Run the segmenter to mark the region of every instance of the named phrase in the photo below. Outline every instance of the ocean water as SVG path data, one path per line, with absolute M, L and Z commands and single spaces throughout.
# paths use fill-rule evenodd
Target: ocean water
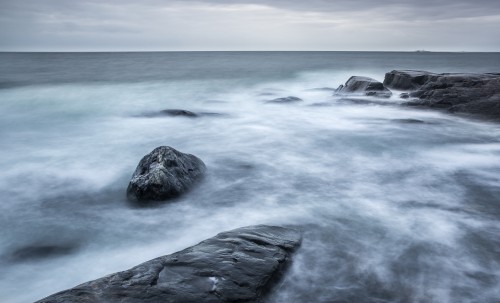
M 384 73 L 394 69 L 420 69 L 438 72 L 500 72 L 500 53 L 270 52 L 160 52 L 156 53 L 0 53 L 0 172 L 0 302 L 28 302 L 195 244 L 222 231 L 255 224 L 283 225 L 303 230 L 304 239 L 286 276 L 267 298 L 267 302 L 500 302 L 500 125 L 431 111 L 398 106 L 400 99 L 379 100 L 366 97 L 352 103 L 331 95 L 332 90 L 355 74 L 383 80 Z M 161 144 L 201 157 L 208 167 L 208 175 L 197 187 L 174 202 L 141 209 L 126 201 L 125 190 L 139 159 Z M 165 109 L 178 109 L 221 114 L 198 117 L 151 117 L 147 114 Z M 296 95 L 305 101 L 292 104 L 266 104 L 266 100 Z M 403 123 L 400 119 L 418 119 L 426 123 Z

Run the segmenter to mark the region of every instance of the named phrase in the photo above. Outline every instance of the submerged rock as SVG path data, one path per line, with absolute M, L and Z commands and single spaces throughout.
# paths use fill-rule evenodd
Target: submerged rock
M 73 288 L 57 293 L 37 302 L 39 303 L 96 303 L 105 302 L 109 303 L 178 302 L 260 302 L 273 285 L 279 280 L 287 266 L 293 252 L 300 245 L 301 235 L 297 231 L 280 227 L 259 225 L 241 228 L 219 234 L 194 246 L 168 256 L 163 256 L 143 263 L 131 269 L 109 275 L 93 281 L 87 282 Z
M 359 94 L 367 96 L 373 96 L 378 97 L 389 98 L 393 93 L 388 89 L 380 82 L 374 79 L 367 77 L 353 76 L 349 78 L 345 85 L 341 85 L 335 90 L 335 94 L 341 94 L 339 95 L 350 94 Z
M 162 146 L 156 148 L 150 153 L 142 158 L 137 167 L 127 188 L 127 197 L 133 201 L 156 201 L 174 198 L 187 191 L 203 176 L 206 170 L 206 166 L 200 159 L 193 155 L 180 152 L 171 147 L 166 146 Z
M 166 109 L 161 111 L 153 112 L 147 112 L 140 115 L 140 116 L 145 117 L 153 118 L 158 117 L 163 117 L 167 116 L 174 117 L 182 117 L 195 118 L 199 116 L 198 114 L 191 111 L 180 109 Z
M 198 112 L 196 113 L 191 111 L 180 109 L 167 109 L 156 112 L 150 112 L 144 113 L 139 116 L 151 118 L 170 116 L 171 117 L 179 117 L 196 118 L 206 116 L 223 116 L 225 115 L 220 113 L 204 112 Z
M 277 103 L 279 104 L 292 103 L 304 101 L 302 99 L 294 96 L 290 96 L 286 97 L 278 98 L 271 100 L 270 100 L 265 103 Z
M 408 118 L 406 119 L 392 119 L 391 121 L 398 123 L 413 124 L 423 124 L 427 122 L 417 119 Z
M 69 254 L 76 250 L 77 246 L 73 244 L 33 244 L 33 245 L 21 247 L 12 252 L 11 256 L 10 256 L 12 260 L 17 261 L 37 260 L 49 258 L 56 257 Z
M 410 94 L 408 93 L 401 93 L 399 97 L 403 99 L 408 99 L 410 96 Z
M 500 120 L 500 74 L 488 73 L 483 74 L 463 73 L 450 73 L 438 74 L 421 71 L 393 71 L 386 74 L 386 78 L 384 81 L 388 86 L 399 89 L 409 89 L 413 90 L 409 96 L 415 99 L 406 102 L 407 105 L 446 109 L 451 112 L 472 114 L 491 119 Z
M 195 113 L 190 111 L 178 109 L 168 109 L 160 111 L 160 114 L 171 116 L 179 116 L 191 117 L 195 117 L 199 116 Z

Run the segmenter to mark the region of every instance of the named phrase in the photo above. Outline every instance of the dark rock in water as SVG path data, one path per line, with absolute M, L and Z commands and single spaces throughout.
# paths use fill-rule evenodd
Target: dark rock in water
M 160 111 L 160 114 L 162 114 L 170 116 L 178 116 L 193 117 L 197 117 L 198 115 L 190 111 L 178 109 L 166 109 L 168 110 L 164 110 Z
M 204 116 L 223 116 L 225 115 L 220 113 L 204 112 L 200 112 L 196 113 L 191 111 L 179 109 L 165 109 L 167 110 L 162 110 L 157 112 L 153 112 L 145 113 L 140 116 L 144 117 L 148 117 L 152 118 L 159 117 L 163 117 L 167 116 L 174 117 L 179 117 L 196 118 Z
M 259 93 L 258 96 L 275 96 L 276 94 L 277 93 L 267 92 L 261 92 L 263 93 Z
M 333 103 L 331 102 L 319 102 L 311 104 L 308 106 L 313 107 L 328 107 L 333 105 Z
M 167 110 L 163 110 L 156 112 L 150 112 L 142 114 L 141 116 L 146 117 L 152 117 L 150 118 L 159 117 L 169 116 L 174 117 L 182 117 L 195 118 L 199 115 L 195 113 L 187 110 L 177 109 L 165 109 Z
M 297 97 L 292 96 L 288 96 L 288 97 L 277 98 L 272 100 L 267 101 L 266 103 L 276 103 L 280 104 L 291 103 L 299 102 L 303 101 L 303 100 Z
M 408 99 L 410 96 L 410 94 L 408 93 L 401 93 L 400 96 L 400 98 L 404 99 Z
M 405 103 L 406 105 L 417 106 L 423 106 L 431 108 L 446 109 L 451 112 L 477 115 L 489 119 L 500 120 L 500 74 L 455 74 L 451 73 L 439 74 L 429 73 L 426 77 L 424 72 L 419 72 L 419 84 L 416 91 L 411 92 L 410 96 L 417 99 Z M 407 72 L 391 71 L 391 75 L 407 74 Z
M 383 84 L 387 87 L 392 89 L 401 90 L 409 90 L 407 91 L 415 90 L 419 88 L 429 81 L 437 78 L 438 74 L 428 72 L 424 71 L 406 70 L 393 70 L 393 71 L 386 73 Z
M 378 97 L 389 98 L 393 93 L 388 89 L 380 82 L 374 79 L 367 77 L 356 76 L 352 76 L 345 84 L 340 86 L 335 90 L 335 94 L 341 94 L 339 95 L 350 94 L 359 94 L 367 96 L 373 96 Z
M 475 101 L 457 105 L 450 108 L 450 111 L 454 113 L 466 113 L 479 116 L 479 115 L 484 117 L 489 118 L 496 120 L 500 120 L 500 94 L 496 94 L 496 95 L 490 98 Z
M 408 118 L 409 119 L 392 119 L 391 121 L 399 123 L 416 124 L 421 124 L 425 123 L 425 122 L 421 120 Z
M 241 228 L 219 234 L 194 246 L 168 256 L 164 256 L 148 261 L 128 270 L 112 274 L 96 280 L 84 283 L 73 288 L 57 293 L 37 302 L 39 303 L 119 303 L 127 303 L 162 302 L 166 303 L 189 302 L 261 302 L 265 295 L 284 273 L 293 252 L 300 245 L 301 235 L 295 230 L 278 227 L 260 225 Z
M 54 257 L 69 254 L 77 248 L 73 245 L 46 244 L 42 244 L 40 245 L 33 245 L 20 248 L 15 250 L 11 255 L 11 259 L 15 261 L 37 260 L 42 259 Z
M 127 197 L 133 201 L 158 201 L 176 197 L 190 189 L 203 175 L 206 170 L 206 166 L 200 159 L 193 155 L 181 153 L 173 148 L 166 146 L 162 146 L 155 149 L 150 153 L 142 158 L 137 167 L 127 188 Z

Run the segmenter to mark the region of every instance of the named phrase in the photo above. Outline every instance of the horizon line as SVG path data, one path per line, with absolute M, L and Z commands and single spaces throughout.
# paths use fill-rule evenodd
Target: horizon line
M 61 51 L 43 50 L 29 51 L 23 50 L 19 51 L 13 50 L 0 50 L 0 53 L 139 53 L 152 52 L 158 53 L 163 52 L 167 53 L 194 52 L 202 53 L 203 52 L 380 52 L 391 53 L 389 52 L 408 53 L 500 53 L 500 51 L 463 51 L 421 50 L 84 50 L 75 50 Z

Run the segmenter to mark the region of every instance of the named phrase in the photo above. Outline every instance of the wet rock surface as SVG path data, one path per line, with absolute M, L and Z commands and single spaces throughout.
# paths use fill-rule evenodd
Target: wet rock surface
M 221 233 L 216 236 L 184 250 L 167 256 L 163 256 L 146 262 L 128 270 L 112 274 L 96 280 L 84 283 L 73 288 L 57 293 L 37 302 L 40 303 L 53 303 L 72 302 L 77 303 L 118 302 L 122 303 L 167 302 L 260 302 L 283 274 L 291 258 L 291 254 L 299 247 L 301 240 L 300 232 L 291 229 L 273 226 L 257 225 Z
M 200 180 L 206 171 L 206 167 L 202 160 L 193 155 L 180 152 L 171 147 L 166 146 L 162 146 L 155 149 L 150 153 L 142 158 L 137 167 L 132 177 L 127 189 L 127 197 L 132 201 L 144 202 L 153 201 L 159 201 L 174 198 L 189 190 L 194 184 Z
M 409 94 L 410 100 L 404 104 L 414 106 L 422 106 L 432 108 L 446 109 L 454 113 L 470 114 L 489 119 L 500 120 L 500 74 L 488 73 L 483 74 L 461 73 L 450 73 L 438 74 L 421 71 L 393 71 L 387 74 L 384 83 L 390 87 L 398 89 L 409 89 L 414 90 Z
M 367 77 L 355 76 L 350 77 L 345 85 L 341 85 L 335 90 L 335 94 L 340 95 L 358 94 L 366 96 L 372 96 L 385 98 L 389 98 L 392 94 L 392 92 L 384 86 L 384 84 L 374 79 Z
M 439 74 L 424 71 L 410 70 L 393 70 L 393 71 L 386 73 L 383 84 L 390 89 L 410 91 L 416 90 L 422 86 L 427 82 L 436 80 L 439 76 Z

